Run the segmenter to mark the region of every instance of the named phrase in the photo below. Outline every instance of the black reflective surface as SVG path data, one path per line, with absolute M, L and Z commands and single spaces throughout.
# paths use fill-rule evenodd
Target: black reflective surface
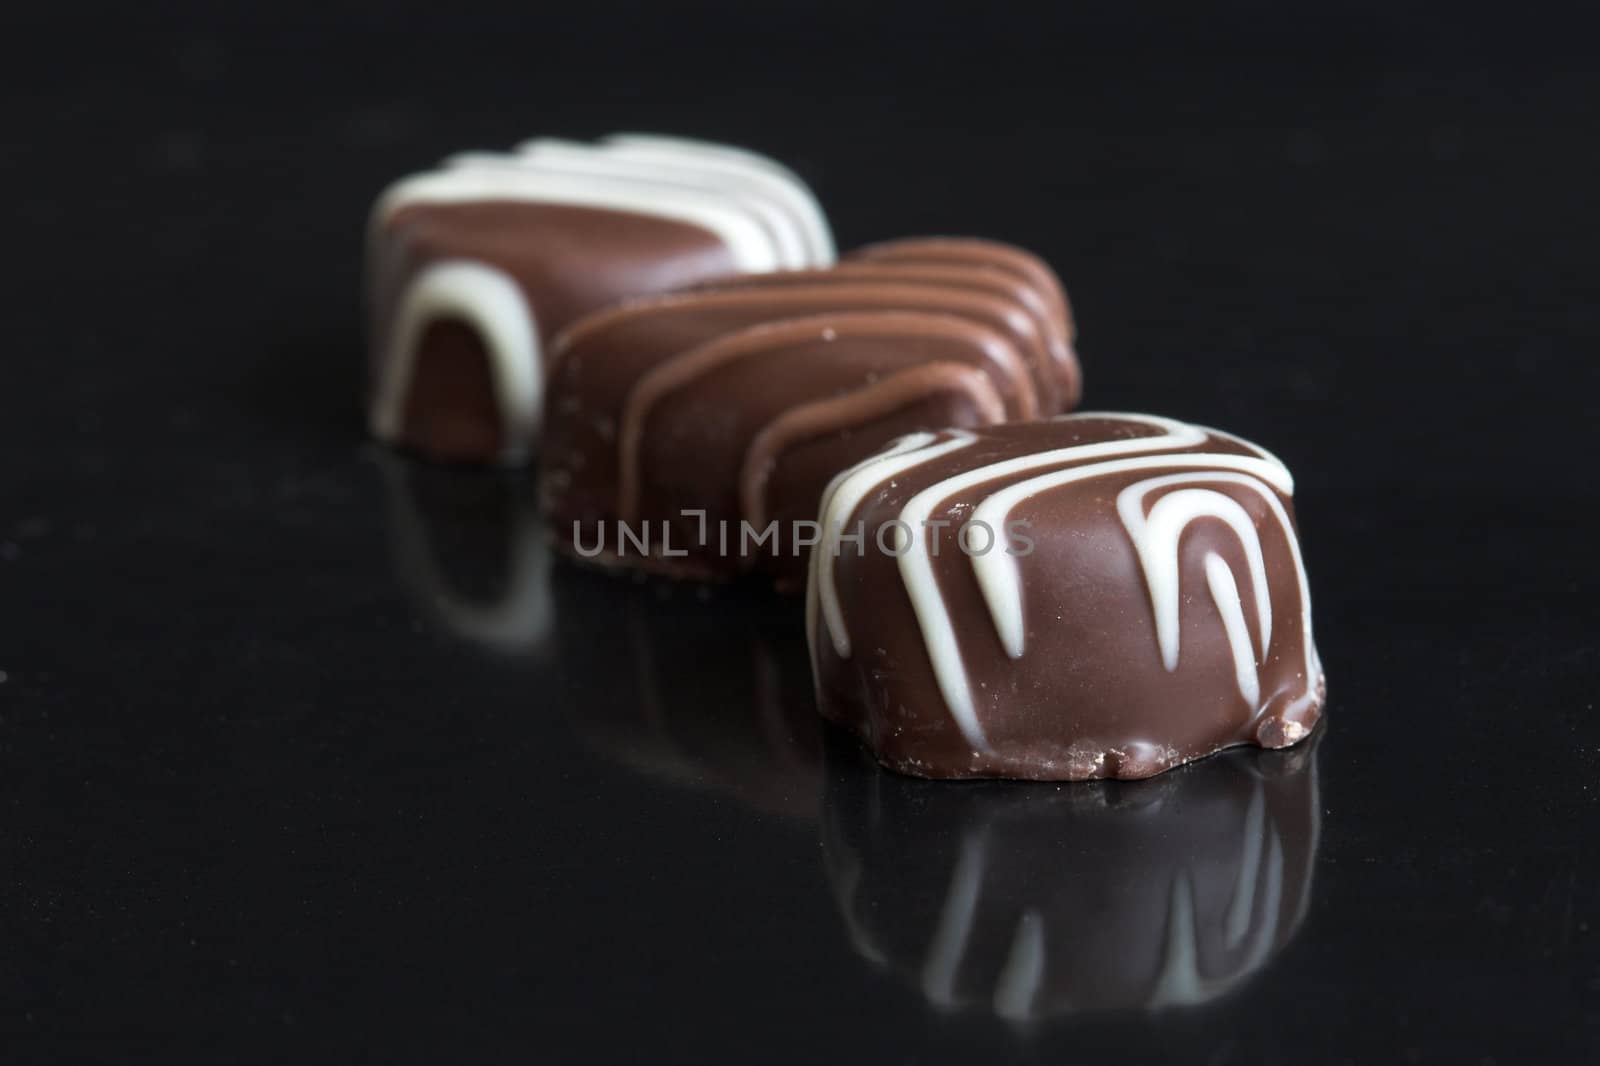
M 395 8 L 374 24 L 334 7 L 206 23 L 168 13 L 18 24 L 22 55 L 6 67 L 6 357 L 0 369 L 0 1046 L 9 1061 L 556 1062 L 1583 1062 L 1600 1050 L 1600 882 L 1593 847 L 1600 773 L 1593 529 L 1596 305 L 1593 120 L 1600 84 L 1564 27 L 1352 8 L 1322 14 L 990 15 L 920 9 L 806 23 L 796 14 L 481 11 Z M 701 590 L 607 577 L 550 559 L 526 477 L 421 467 L 370 448 L 360 434 L 359 241 L 366 204 L 385 180 L 455 149 L 622 127 L 666 129 L 746 143 L 790 161 L 816 184 L 844 245 L 925 230 L 990 233 L 1036 247 L 1062 270 L 1079 310 L 1089 402 L 1219 424 L 1268 444 L 1293 468 L 1331 705 L 1315 743 L 1281 754 L 1235 753 L 1135 786 L 934 785 L 883 775 L 814 719 L 798 605 L 742 589 Z

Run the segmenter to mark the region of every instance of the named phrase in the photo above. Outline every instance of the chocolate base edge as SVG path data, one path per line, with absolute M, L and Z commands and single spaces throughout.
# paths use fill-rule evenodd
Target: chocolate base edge
M 822 694 L 817 695 L 820 714 L 826 721 L 851 738 L 884 769 L 913 778 L 944 781 L 1015 780 L 1045 782 L 1082 782 L 1100 780 L 1141 780 L 1235 749 L 1253 747 L 1276 751 L 1299 745 L 1326 732 L 1322 713 L 1326 703 L 1326 679 L 1321 677 L 1316 685 L 1317 699 L 1293 721 L 1263 714 L 1248 735 L 1221 740 L 1213 746 L 1186 751 L 1167 749 L 1167 757 L 1140 759 L 1118 749 L 1083 754 L 1065 761 L 1051 762 L 1007 757 L 997 753 L 974 759 L 972 764 L 960 767 L 935 765 L 909 755 L 896 755 L 894 751 L 873 743 L 866 715 L 846 716 Z

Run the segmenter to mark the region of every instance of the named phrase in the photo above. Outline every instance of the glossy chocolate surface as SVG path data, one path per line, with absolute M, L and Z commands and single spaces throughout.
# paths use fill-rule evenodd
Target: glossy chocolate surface
M 462 153 L 437 170 L 396 181 L 379 198 L 371 213 L 366 249 L 371 426 L 380 439 L 430 457 L 460 463 L 523 463 L 537 450 L 549 340 L 579 316 L 626 298 L 656 293 L 743 272 L 822 266 L 833 262 L 832 238 L 812 195 L 792 173 L 759 156 L 701 142 L 622 134 L 596 144 L 541 139 L 508 153 Z
M 409 282 L 431 263 L 464 259 L 492 265 L 515 279 L 544 344 L 573 320 L 624 297 L 663 291 L 734 271 L 734 262 L 714 235 L 686 223 L 639 214 L 562 205 L 503 202 L 476 202 L 405 207 L 386 223 L 375 271 L 372 299 L 373 375 L 382 375 L 397 301 Z M 456 461 L 493 462 L 503 448 L 499 411 L 479 398 L 467 401 L 439 381 L 464 374 L 484 375 L 490 362 L 480 334 L 453 317 L 454 328 L 471 335 L 449 339 L 426 333 L 417 351 L 399 442 L 423 454 Z M 477 426 L 475 435 L 444 428 L 448 421 Z
M 926 777 L 1141 778 L 1238 743 L 1280 748 L 1306 737 L 1319 719 L 1325 684 L 1310 630 L 1310 596 L 1293 521 L 1289 473 L 1269 453 L 1224 434 L 1156 417 L 1086 413 L 1050 421 L 912 436 L 836 480 L 822 506 L 825 538 L 812 557 L 808 612 L 822 713 L 856 731 L 890 768 Z
M 1032 311 L 1043 315 L 1046 334 L 1050 335 L 1060 377 L 1058 410 L 1074 408 L 1081 397 L 1081 375 L 1071 348 L 1077 329 L 1067 295 L 1053 269 L 1042 258 L 1021 247 L 998 241 L 966 237 L 919 237 L 880 242 L 854 250 L 849 257 L 852 267 L 889 269 L 906 268 L 915 271 L 956 271 L 987 276 L 986 285 L 998 284 L 1017 291 Z
M 931 427 L 984 425 L 1051 414 L 1076 381 L 1076 362 L 1065 332 L 1039 311 L 1046 301 L 1033 289 L 984 269 L 917 264 L 856 266 L 751 277 L 733 284 L 626 303 L 588 317 L 559 337 L 551 354 L 551 381 L 541 462 L 541 488 L 559 540 L 579 555 L 679 576 L 726 578 L 757 569 L 794 588 L 803 579 L 806 544 L 795 523 L 813 521 L 822 490 L 834 475 L 902 434 Z M 653 537 L 647 546 L 621 540 L 617 523 Z M 753 543 L 776 520 L 775 543 Z

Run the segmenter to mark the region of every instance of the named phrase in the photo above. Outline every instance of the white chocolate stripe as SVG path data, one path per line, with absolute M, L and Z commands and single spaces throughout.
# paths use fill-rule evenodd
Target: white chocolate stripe
M 802 182 L 797 178 L 719 158 L 642 145 L 612 143 L 604 146 L 608 154 L 617 159 L 692 167 L 698 172 L 737 181 L 749 189 L 758 190 L 789 219 L 798 232 L 805 259 L 813 267 L 832 266 L 836 260 L 834 244 L 820 205 Z
M 1263 459 L 1287 471 L 1287 466 L 1275 454 L 1255 443 L 1228 432 L 1207 426 L 1195 426 L 1212 436 L 1244 448 Z
M 1206 555 L 1204 565 L 1208 586 L 1220 615 L 1233 657 L 1238 688 L 1247 705 L 1253 710 L 1259 706 L 1260 686 L 1256 659 L 1254 655 L 1237 585 L 1229 566 L 1221 556 L 1213 552 Z
M 1287 719 L 1296 711 L 1317 698 L 1317 682 L 1322 672 L 1312 636 L 1309 585 L 1295 528 L 1277 494 L 1254 477 L 1212 470 L 1188 475 L 1177 475 L 1142 483 L 1143 486 L 1156 487 L 1155 482 L 1166 484 L 1176 483 L 1186 477 L 1191 481 L 1233 483 L 1252 490 L 1267 504 L 1286 542 L 1295 569 L 1300 611 L 1300 639 L 1305 652 L 1305 669 L 1306 693 L 1283 710 Z M 1267 659 L 1266 637 L 1270 635 L 1270 627 L 1264 627 L 1263 647 L 1261 651 L 1261 662 Z M 1259 703 L 1245 695 L 1254 710 L 1260 711 Z M 1276 483 L 1275 487 L 1289 496 L 1290 490 Z M 1125 494 L 1142 487 L 1137 485 L 1124 490 Z M 1263 592 L 1257 590 L 1258 604 Z M 1123 504 L 1119 498 L 1119 511 Z M 1273 469 L 1283 469 L 1278 464 Z
M 820 205 L 807 186 L 793 171 L 772 159 L 744 149 L 684 138 L 634 133 L 619 133 L 606 138 L 603 143 L 608 150 L 634 158 L 683 160 L 705 169 L 737 174 L 760 181 L 788 204 L 801 220 L 815 265 L 831 265 L 836 257 L 832 236 Z
M 617 157 L 590 145 L 552 139 L 540 139 L 518 145 L 515 161 L 543 173 L 583 178 L 600 178 L 634 182 L 652 189 L 678 189 L 698 195 L 711 195 L 741 209 L 765 229 L 780 263 L 789 270 L 811 266 L 798 225 L 775 203 L 735 179 L 686 166 Z
M 1011 509 L 1028 497 L 1083 480 L 1120 473 L 1167 468 L 1189 468 L 1205 473 L 1176 476 L 1245 484 L 1261 491 L 1293 546 L 1293 528 L 1275 494 L 1260 482 L 1269 482 L 1286 494 L 1292 492 L 1292 480 L 1282 465 L 1255 457 L 1216 453 L 1176 453 L 1124 459 L 1068 468 L 1012 485 L 985 500 L 973 513 L 973 522 L 988 522 L 992 528 L 1003 529 Z M 1001 640 L 1014 659 L 1023 653 L 1023 620 L 1020 567 L 1016 557 L 1004 552 L 990 552 L 972 556 L 974 573 Z M 934 664 L 948 703 L 951 690 L 964 694 L 970 708 L 970 692 L 958 654 L 952 662 Z M 1294 546 L 1307 641 L 1309 646 L 1309 603 L 1303 569 L 1299 569 L 1298 549 Z M 1146 575 L 1154 602 L 1158 582 L 1147 568 Z M 1174 633 L 1169 671 L 1176 666 L 1176 637 Z M 1257 586 L 1258 603 L 1267 588 L 1263 575 Z M 947 611 L 933 623 L 950 629 Z M 1142 543 L 1130 528 L 1137 550 Z M 1144 481 L 1133 488 L 1152 484 Z
M 988 744 L 977 716 L 954 628 L 935 576 L 924 532 L 934 509 L 948 497 L 991 481 L 1063 463 L 1199 445 L 1207 439 L 1203 430 L 1157 416 L 1130 416 L 1097 414 L 1078 416 L 1099 419 L 1122 418 L 1158 426 L 1166 432 L 1158 435 L 1069 446 L 989 464 L 941 481 L 913 496 L 901 510 L 900 519 L 913 533 L 897 560 L 902 579 L 912 603 L 942 696 L 965 737 L 976 750 L 988 751 Z M 1105 463 L 1073 468 L 1066 472 L 1088 478 L 1119 464 Z M 998 555 L 1014 563 L 1012 555 L 992 551 L 972 556 L 974 564 Z M 1165 456 L 1145 462 L 1147 466 L 1175 457 Z
M 620 131 L 604 137 L 601 143 L 609 147 L 648 148 L 655 151 L 668 152 L 700 161 L 715 162 L 748 170 L 771 174 L 797 184 L 803 184 L 794 172 L 771 157 L 737 146 L 689 137 L 631 131 Z
M 540 423 L 542 386 L 541 355 L 537 329 L 520 288 L 508 274 L 487 265 L 470 260 L 444 260 L 427 267 L 411 280 L 400 300 L 389 332 L 370 418 L 373 434 L 389 443 L 399 439 L 418 346 L 429 323 L 442 318 L 461 318 L 478 330 L 487 356 L 504 433 L 503 461 L 521 460 L 531 445 Z
M 1232 475 L 1177 474 L 1140 482 L 1120 492 L 1116 507 L 1140 558 L 1154 612 L 1158 641 L 1164 666 L 1170 673 L 1177 668 L 1179 657 L 1180 590 L 1179 586 L 1180 540 L 1189 523 L 1206 516 L 1223 521 L 1231 527 L 1246 552 L 1256 603 L 1260 632 L 1261 654 L 1264 659 L 1271 634 L 1271 609 L 1264 558 L 1252 518 L 1232 497 L 1208 489 L 1184 489 L 1162 496 L 1146 515 L 1143 500 L 1153 491 L 1175 485 L 1220 481 L 1265 489 L 1253 481 Z
M 1020 568 L 1015 557 L 1005 552 L 989 552 L 973 556 L 974 572 L 1003 646 L 1010 657 L 1016 659 L 1023 655 L 1025 641 Z M 994 530 L 1004 530 L 1015 507 L 1034 495 L 1085 479 L 1117 471 L 1104 469 L 1102 464 L 1072 467 L 1016 483 L 991 495 L 973 512 L 972 521 Z M 1220 465 L 1204 454 L 1191 454 L 1171 463 L 1158 465 L 1212 467 L 1225 464 L 1230 457 L 1220 456 Z M 1264 460 L 1233 456 L 1252 465 L 1248 469 L 1270 475 L 1282 468 L 1267 465 Z M 1177 653 L 1174 635 L 1170 655 L 1166 654 L 1167 642 L 1162 643 L 1164 658 L 1170 670 L 1175 666 Z M 1259 604 L 1264 598 L 1264 576 L 1257 593 Z M 1142 559 L 1146 555 L 1136 534 L 1134 540 Z M 1141 510 L 1136 517 L 1142 523 L 1144 516 Z M 1145 468 L 1120 466 L 1118 470 Z M 1129 522 L 1128 514 L 1124 514 L 1125 525 Z
M 883 461 L 923 447 L 935 439 L 935 433 L 919 432 L 897 439 L 884 450 L 848 468 L 830 480 L 823 493 L 819 514 L 823 540 L 812 552 L 808 565 L 806 609 L 806 631 L 814 672 L 818 660 L 816 654 L 817 624 L 821 601 L 826 597 L 832 597 L 829 618 L 838 617 L 840 628 L 834 629 L 830 621 L 830 632 L 837 648 L 838 634 L 845 633 L 832 562 L 823 567 L 823 559 L 834 559 L 839 539 L 834 533 L 849 518 L 849 511 L 839 523 L 829 522 L 830 516 L 836 513 L 834 501 L 839 488 L 858 473 Z M 849 645 L 846 634 L 844 646 L 848 653 Z M 824 574 L 827 579 L 824 590 Z
M 785 268 L 800 269 L 813 265 L 799 221 L 787 211 L 785 206 L 767 195 L 765 188 L 755 187 L 740 174 L 727 174 L 676 161 L 658 161 L 633 158 L 590 145 L 553 139 L 539 139 L 517 146 L 517 160 L 544 172 L 635 181 L 654 186 L 681 187 L 736 203 L 759 220 L 775 241 L 778 257 Z
M 880 485 L 919 465 L 969 445 L 975 438 L 970 432 L 958 430 L 942 443 L 928 447 L 935 438 L 933 434 L 920 433 L 901 438 L 888 449 L 855 465 L 833 479 L 824 493 L 820 516 L 823 540 L 812 552 L 813 575 L 807 586 L 820 598 L 820 606 L 836 652 L 841 658 L 851 655 L 851 646 L 836 583 L 835 564 L 845 525 L 860 503 Z M 815 607 L 808 601 L 808 632 L 815 631 Z
M 686 223 L 709 231 L 727 247 L 739 270 L 751 272 L 773 271 L 782 266 L 776 245 L 758 221 L 719 198 L 690 189 L 643 184 L 634 180 L 552 173 L 536 169 L 510 156 L 479 154 L 457 157 L 458 164 L 445 170 L 418 175 L 398 181 L 381 196 L 372 214 L 375 225 L 408 205 L 420 203 L 443 204 L 495 200 L 556 204 L 640 213 Z

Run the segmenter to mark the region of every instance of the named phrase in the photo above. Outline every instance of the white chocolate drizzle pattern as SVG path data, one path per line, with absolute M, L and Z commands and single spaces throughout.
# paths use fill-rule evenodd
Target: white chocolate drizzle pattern
M 1047 470 L 986 494 L 972 511 L 971 522 L 1004 531 L 1013 510 L 1031 497 L 1095 478 L 1148 471 L 1159 475 L 1133 483 L 1118 494 L 1117 511 L 1139 558 L 1154 618 L 1156 647 L 1165 670 L 1176 671 L 1179 660 L 1179 544 L 1185 527 L 1201 518 L 1217 519 L 1231 529 L 1245 554 L 1260 646 L 1253 644 L 1242 606 L 1240 584 L 1226 560 L 1212 552 L 1203 561 L 1208 589 L 1219 611 L 1230 648 L 1241 698 L 1259 713 L 1260 688 L 1256 665 L 1267 657 L 1272 633 L 1271 599 L 1260 536 L 1253 519 L 1237 499 L 1215 487 L 1224 484 L 1262 499 L 1294 562 L 1308 693 L 1287 710 L 1316 699 L 1315 683 L 1321 672 L 1311 637 L 1309 590 L 1293 524 L 1277 494 L 1292 495 L 1294 481 L 1280 461 L 1252 444 L 1200 427 L 1148 415 L 1077 413 L 1056 420 L 1120 420 L 1161 429 L 1154 435 L 1078 444 L 991 463 L 947 477 L 913 495 L 898 511 L 898 565 L 946 708 L 975 752 L 990 752 L 949 608 L 937 581 L 925 531 L 936 510 L 953 497 L 1002 480 Z M 821 521 L 827 538 L 842 527 L 862 501 L 899 473 L 970 443 L 971 437 L 944 441 L 920 434 L 842 474 L 824 496 Z M 1018 660 L 1026 653 L 1021 570 L 1017 555 L 993 549 L 968 558 L 1006 655 Z M 817 606 L 809 608 L 813 632 L 819 612 L 838 656 L 849 657 L 850 645 L 832 567 L 837 537 L 824 540 L 814 556 L 809 594 Z M 1204 445 L 1211 438 L 1246 447 L 1255 454 L 1175 451 Z M 1146 513 L 1145 497 L 1168 489 Z
M 836 250 L 828 224 L 818 202 L 795 172 L 771 158 L 734 146 L 685 138 L 653 134 L 619 133 L 605 138 L 604 145 L 612 155 L 649 160 L 679 162 L 717 173 L 736 175 L 743 180 L 763 185 L 769 194 L 784 202 L 800 221 L 813 265 L 828 265 L 836 259 Z
M 640 214 L 695 226 L 714 235 L 727 249 L 738 271 L 755 272 L 831 265 L 835 255 L 825 220 L 812 194 L 790 171 L 754 153 L 686 140 L 639 135 L 621 135 L 597 145 L 551 140 L 528 141 L 517 154 L 476 152 L 454 155 L 440 169 L 402 179 L 384 191 L 373 208 L 368 231 L 368 264 L 375 265 L 385 222 L 410 205 L 510 201 L 593 208 Z M 509 276 L 486 264 L 465 260 L 436 264 L 410 280 L 396 302 L 395 322 L 381 330 L 385 343 L 379 355 L 379 381 L 369 418 L 374 435 L 385 441 L 399 439 L 417 341 L 431 321 L 459 316 L 480 331 L 505 429 L 505 461 L 518 461 L 532 450 L 540 419 L 542 355 L 534 314 Z
M 538 328 L 516 282 L 504 272 L 486 264 L 468 260 L 444 260 L 431 265 L 417 274 L 405 291 L 389 329 L 388 353 L 371 412 L 373 434 L 384 441 L 399 438 L 417 351 L 429 323 L 459 316 L 476 330 L 489 357 L 495 398 L 508 444 L 502 457 L 505 461 L 520 461 L 540 422 L 543 380 Z
M 968 445 L 975 439 L 968 431 L 955 431 L 950 438 L 934 447 L 928 447 L 937 437 L 931 433 L 915 433 L 899 439 L 884 450 L 837 475 L 824 490 L 821 508 L 821 541 L 811 555 L 811 576 L 807 584 L 807 630 L 814 642 L 819 609 L 826 619 L 833 647 L 840 657 L 849 657 L 851 650 L 848 632 L 838 595 L 834 563 L 841 545 L 845 522 L 865 498 L 886 481 L 916 466 Z

